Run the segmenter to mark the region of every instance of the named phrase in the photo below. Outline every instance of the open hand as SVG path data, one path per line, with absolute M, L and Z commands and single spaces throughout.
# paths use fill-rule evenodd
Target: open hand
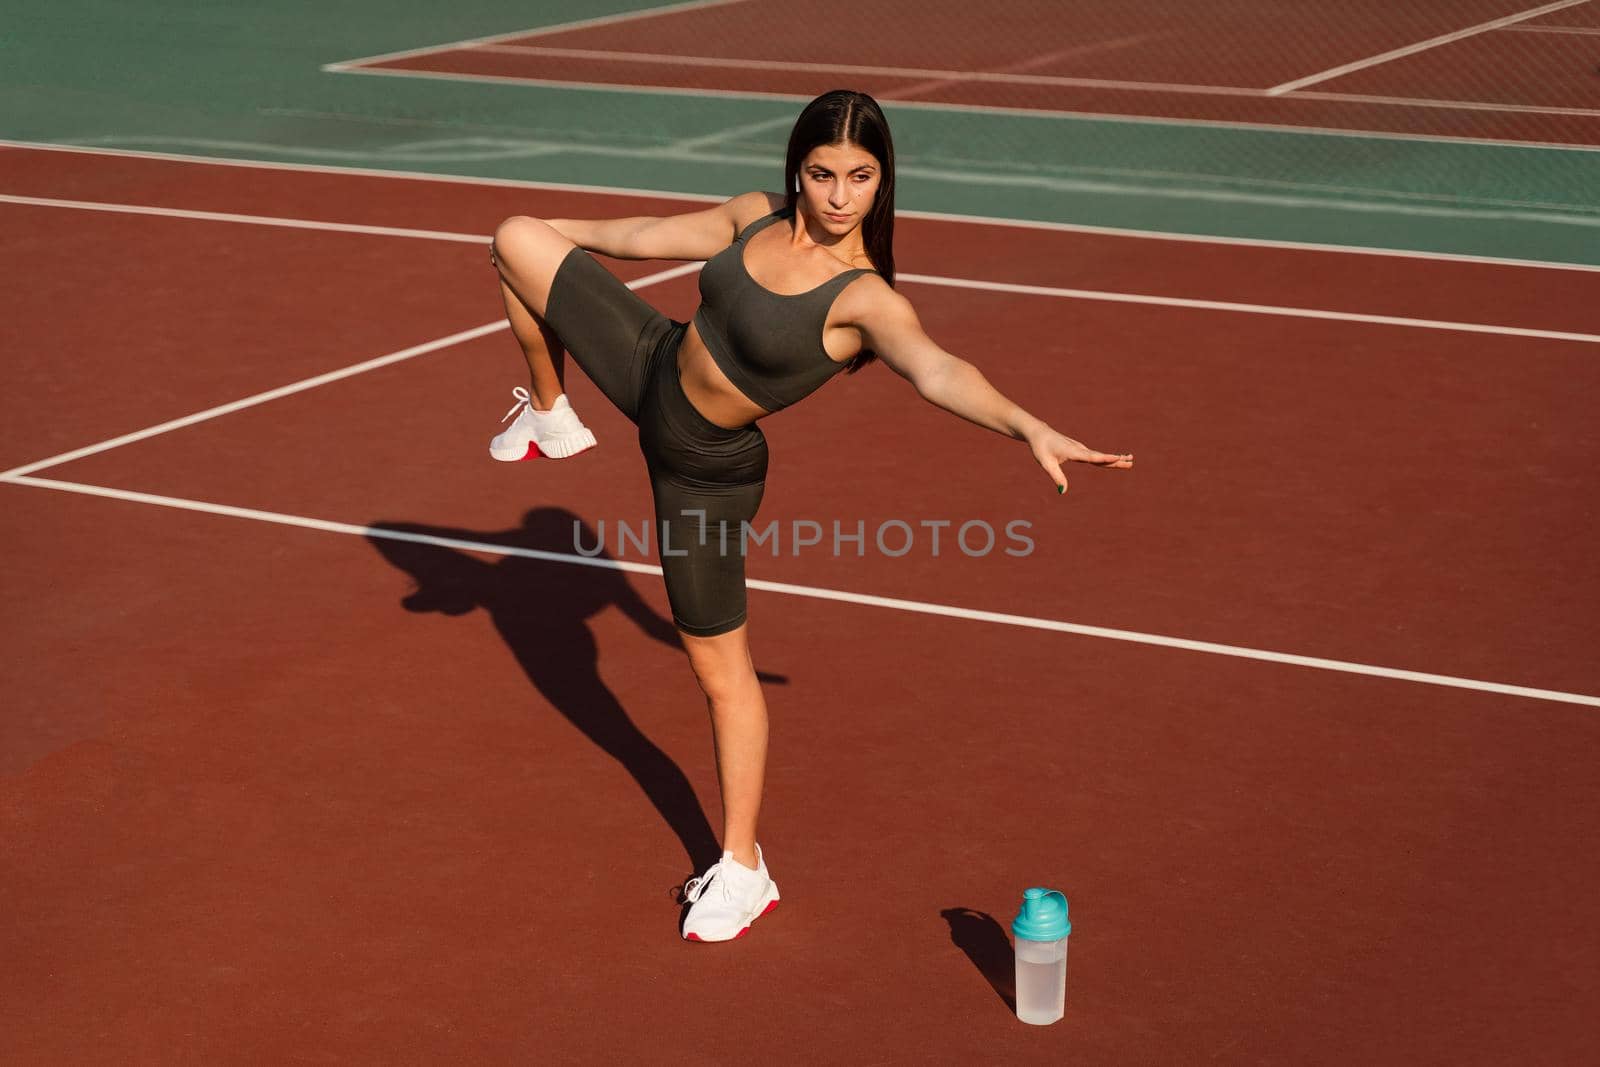
M 1066 461 L 1083 462 L 1106 468 L 1121 469 L 1132 468 L 1133 454 L 1107 454 L 1090 449 L 1076 440 L 1046 428 L 1029 439 L 1029 443 L 1036 460 L 1056 484 L 1058 493 L 1065 493 L 1067 489 L 1067 479 L 1061 470 L 1061 463 Z

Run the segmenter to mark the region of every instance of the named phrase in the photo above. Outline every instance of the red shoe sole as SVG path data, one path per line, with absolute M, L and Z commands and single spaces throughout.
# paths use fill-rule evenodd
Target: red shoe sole
M 535 442 L 530 441 L 528 447 L 528 451 L 518 462 L 539 458 L 545 458 L 546 454 L 542 453 Z M 596 445 L 588 445 L 580 449 L 563 458 L 573 458 L 586 452 L 596 447 Z
M 775 909 L 779 902 L 778 900 L 773 900 L 756 918 L 764 917 Z M 704 943 L 710 943 L 692 932 L 686 935 L 686 940 Z M 751 926 L 747 926 L 743 928 L 729 940 L 735 940 L 745 936 L 748 932 Z

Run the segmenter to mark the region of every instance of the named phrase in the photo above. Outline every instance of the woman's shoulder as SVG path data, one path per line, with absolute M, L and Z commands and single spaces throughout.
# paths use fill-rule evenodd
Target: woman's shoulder
M 784 194 L 759 191 L 752 191 L 737 195 L 728 202 L 733 210 L 736 224 L 735 233 L 740 234 L 753 223 L 776 213 L 785 206 L 786 200 Z
M 847 284 L 834 303 L 836 318 L 842 323 L 865 324 L 894 317 L 915 316 L 915 312 L 907 298 L 897 290 L 878 272 L 869 268 L 867 273 L 859 274 Z

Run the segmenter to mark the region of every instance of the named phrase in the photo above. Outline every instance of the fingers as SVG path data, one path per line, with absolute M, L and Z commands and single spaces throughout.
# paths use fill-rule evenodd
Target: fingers
M 1109 469 L 1127 469 L 1133 467 L 1133 454 L 1114 454 L 1100 453 L 1085 449 L 1084 455 L 1078 460 Z M 1063 473 L 1060 464 L 1051 458 L 1042 464 L 1055 483 L 1057 494 L 1065 495 L 1068 489 L 1068 480 Z
M 1131 467 L 1133 462 L 1133 454 L 1110 454 L 1097 451 L 1089 448 L 1081 442 L 1071 438 L 1058 436 L 1058 441 L 1064 445 L 1060 450 L 1050 449 L 1051 455 L 1077 462 L 1082 462 L 1104 467 L 1123 468 Z
M 1068 481 L 1063 472 L 1059 463 L 1051 459 L 1045 465 L 1045 470 L 1050 475 L 1055 483 L 1058 494 L 1065 494 L 1068 486 Z

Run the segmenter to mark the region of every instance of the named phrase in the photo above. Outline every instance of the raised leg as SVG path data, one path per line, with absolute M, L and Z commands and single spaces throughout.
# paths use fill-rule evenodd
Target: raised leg
M 511 329 L 521 347 L 530 372 L 532 394 L 535 408 L 546 411 L 563 392 L 565 349 L 556 333 L 543 320 L 553 278 L 566 255 L 576 246 L 561 233 L 539 219 L 519 215 L 504 221 L 497 229 L 491 247 L 491 260 L 500 275 L 501 290 Z

